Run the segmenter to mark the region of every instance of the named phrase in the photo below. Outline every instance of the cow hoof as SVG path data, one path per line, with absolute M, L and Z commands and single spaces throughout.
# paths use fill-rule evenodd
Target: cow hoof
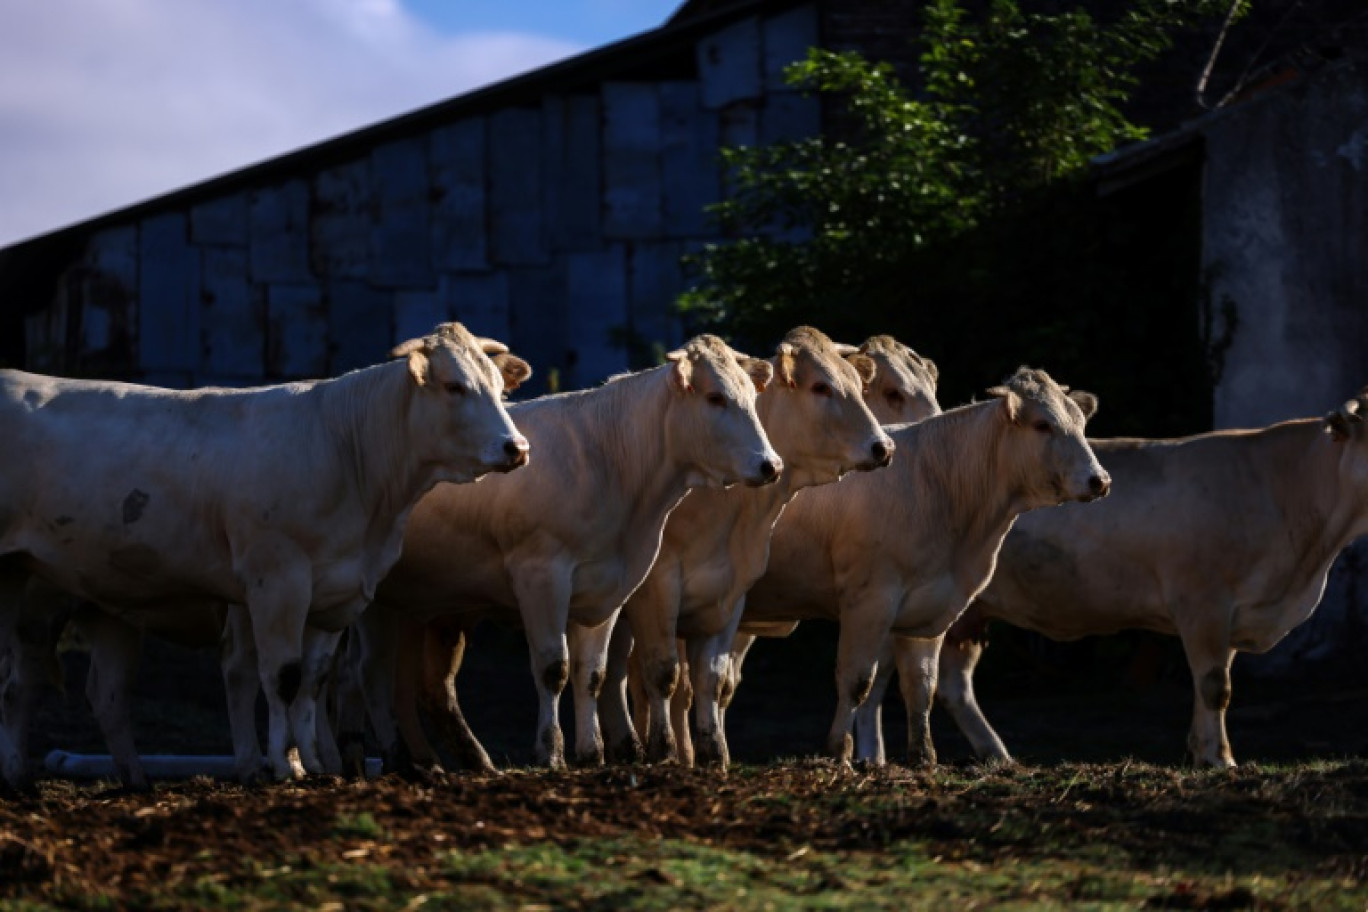
M 639 764 L 646 761 L 646 753 L 640 741 L 634 737 L 622 739 L 608 750 L 608 761 L 618 764 Z

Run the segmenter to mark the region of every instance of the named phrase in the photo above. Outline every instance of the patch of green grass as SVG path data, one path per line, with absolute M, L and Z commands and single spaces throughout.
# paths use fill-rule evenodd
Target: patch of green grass
M 383 840 L 386 836 L 385 830 L 368 811 L 355 814 L 338 814 L 334 821 L 332 833 L 335 838 L 355 838 L 377 840 Z

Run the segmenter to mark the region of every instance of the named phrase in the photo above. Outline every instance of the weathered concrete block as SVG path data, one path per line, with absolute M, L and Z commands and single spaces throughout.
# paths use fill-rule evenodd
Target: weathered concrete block
M 543 101 L 543 145 L 544 151 L 546 216 L 550 247 L 554 252 L 594 249 L 601 246 L 602 170 L 601 147 L 601 104 L 596 96 L 563 96 L 549 95 Z
M 371 154 L 371 175 L 376 218 L 371 237 L 369 282 L 380 287 L 426 287 L 436 283 L 432 268 L 428 168 L 426 140 L 422 137 L 379 145 Z
M 660 153 L 661 138 L 660 101 L 655 85 L 648 83 L 607 83 L 602 86 L 603 121 L 604 235 L 609 238 L 657 238 L 662 232 Z
M 298 283 L 312 280 L 309 265 L 309 187 L 304 180 L 292 180 L 283 184 L 255 191 L 249 195 L 249 238 L 251 277 L 254 282 L 269 283 Z
M 407 340 L 423 336 L 431 332 L 435 326 L 450 319 L 445 303 L 440 299 L 435 291 L 427 290 L 400 290 L 393 293 L 394 325 L 393 344 L 398 344 Z
M 320 289 L 315 285 L 271 285 L 267 291 L 268 328 L 266 369 L 268 377 L 288 379 L 325 377 L 328 369 L 328 319 Z
M 392 293 L 374 288 L 367 283 L 352 281 L 338 281 L 327 284 L 328 345 L 329 357 L 328 373 L 334 376 L 355 369 L 379 363 L 385 359 L 393 345 L 393 322 Z
M 707 206 L 718 201 L 721 195 L 720 130 L 717 112 L 701 108 L 701 91 L 697 82 L 666 82 L 659 85 L 663 233 L 669 237 L 705 236 L 715 233 L 712 221 L 706 210 Z
M 236 193 L 205 202 L 190 209 L 190 241 L 197 245 L 216 245 L 237 246 L 246 245 L 248 237 L 248 208 L 246 194 Z
M 569 369 L 573 367 L 567 337 L 569 318 L 566 301 L 566 276 L 563 263 L 558 262 L 555 268 L 515 268 L 507 270 L 511 311 L 511 340 L 506 340 L 512 349 L 531 364 L 535 375 L 518 393 L 524 398 L 574 388 L 569 381 Z
M 784 69 L 790 64 L 806 58 L 809 49 L 819 44 L 817 7 L 813 2 L 801 5 L 764 19 L 762 26 L 763 32 L 763 83 L 765 92 L 770 95 L 791 90 L 784 78 Z
M 701 40 L 696 51 L 704 106 L 716 110 L 737 101 L 755 99 L 762 94 L 761 21 L 756 17 L 750 17 L 739 21 Z
M 568 344 L 567 379 L 576 388 L 593 385 L 628 368 L 626 340 L 630 331 L 625 246 L 615 243 L 603 251 L 568 254 L 565 258 L 568 323 Z
M 685 246 L 678 242 L 649 242 L 631 246 L 628 252 L 629 312 L 631 329 L 628 350 L 631 369 L 639 369 L 656 364 L 664 353 L 678 347 L 683 341 L 682 321 L 675 309 L 675 302 L 684 285 L 683 270 L 680 261 Z
M 370 243 L 373 217 L 370 158 L 364 158 L 318 172 L 313 179 L 312 224 L 310 234 L 310 260 L 315 275 L 332 279 L 363 278 L 369 274 Z
M 187 219 L 183 212 L 172 212 L 147 219 L 140 226 L 139 264 L 138 359 L 140 368 L 146 372 L 193 372 L 200 365 L 200 329 L 199 324 L 200 264 L 198 251 L 189 245 Z
M 203 354 L 199 369 L 201 374 L 218 378 L 222 381 L 233 377 L 238 383 L 260 382 L 264 375 L 266 348 L 266 320 L 264 295 L 259 289 L 254 290 L 248 280 L 248 257 L 245 250 L 238 248 L 211 248 L 203 250 L 203 277 L 201 319 Z
M 448 319 L 460 320 L 471 332 L 511 345 L 512 326 L 508 276 L 501 271 L 477 274 L 451 274 L 442 276 L 437 298 L 442 302 Z
M 549 261 L 543 210 L 543 187 L 540 109 L 509 108 L 490 116 L 489 167 L 490 182 L 489 241 L 491 258 L 498 265 L 544 265 Z
M 473 117 L 433 131 L 429 136 L 428 159 L 433 206 L 431 216 L 433 265 L 438 272 L 468 269 L 482 269 L 487 266 L 486 221 L 486 123 L 483 118 Z

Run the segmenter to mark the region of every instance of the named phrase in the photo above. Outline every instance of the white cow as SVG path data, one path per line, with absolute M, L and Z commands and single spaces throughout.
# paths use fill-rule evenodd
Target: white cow
M 772 359 L 776 380 L 758 397 L 757 410 L 767 435 L 785 461 L 784 478 L 763 489 L 704 490 L 693 492 L 668 518 L 659 555 L 644 582 L 629 598 L 613 636 L 614 640 L 634 639 L 650 709 L 649 759 L 662 760 L 675 754 L 668 707 L 680 673 L 676 639 L 685 638 L 695 694 L 716 694 L 741 614 L 745 593 L 766 568 L 771 529 L 788 502 L 804 488 L 834 482 L 850 470 L 868 470 L 888 465 L 895 448 L 863 400 L 864 390 L 876 380 L 875 362 L 853 346 L 837 346 L 816 329 L 801 327 L 788 333 Z M 617 756 L 635 756 L 642 752 L 626 706 L 627 663 L 620 660 L 609 664 L 608 688 L 599 698 L 604 727 Z M 699 701 L 699 730 L 706 759 L 726 766 L 727 752 L 715 714 L 716 699 Z M 622 646 L 609 653 L 622 655 Z
M 8 668 L 0 740 L 5 778 L 14 787 L 28 784 L 27 732 L 33 692 L 52 650 L 41 599 L 26 609 L 24 594 L 31 578 L 90 602 L 136 627 L 179 626 L 178 616 L 219 612 L 227 602 L 243 604 L 250 615 L 270 714 L 269 760 L 277 777 L 292 774 L 286 754 L 292 740 L 308 770 L 321 770 L 314 741 L 315 707 L 301 664 L 305 624 L 332 631 L 354 622 L 399 554 L 405 520 L 420 496 L 440 481 L 462 482 L 527 464 L 529 447 L 501 403 L 504 370 L 527 370 L 502 344 L 474 336 L 450 322 L 393 350 L 394 361 L 334 378 L 253 389 L 167 390 L 115 382 L 66 380 L 7 370 L 0 376 L 0 589 L 0 645 Z
M 1117 492 L 1105 503 L 1083 509 L 1071 507 L 1023 516 L 1003 545 L 995 577 L 948 638 L 940 656 L 940 697 L 981 756 L 1010 761 L 1009 754 L 973 699 L 972 671 L 983 649 L 983 638 L 974 636 L 975 618 L 997 618 L 1062 641 L 1138 628 L 1180 636 L 1194 685 L 1193 715 L 1187 745 L 1192 760 L 1199 765 L 1223 767 L 1235 764 L 1224 724 L 1231 693 L 1230 668 L 1236 651 L 1265 652 L 1311 615 L 1321 599 L 1330 567 L 1346 545 L 1368 532 L 1368 436 L 1361 418 L 1368 402 L 1368 388 L 1323 419 L 1305 418 L 1254 430 L 1219 431 L 1176 440 L 1111 439 L 1091 442 L 1117 481 Z M 913 682 L 922 694 L 912 697 L 928 713 L 935 679 Z M 899 643 L 900 652 L 918 645 Z
M 810 404 L 806 397 L 777 397 L 768 417 L 762 407 L 762 420 L 788 465 L 786 497 L 754 496 L 730 492 L 705 498 L 693 494 L 671 517 L 656 568 L 626 606 L 626 621 L 615 629 L 609 655 L 609 685 L 599 703 L 618 757 L 628 760 L 639 753 L 638 733 L 647 740 L 646 756 L 653 761 L 676 757 L 691 765 L 695 757 L 686 713 L 699 686 L 716 696 L 700 703 L 700 728 L 710 732 L 705 747 L 708 761 L 726 763 L 723 708 L 733 682 L 727 656 L 714 654 L 719 647 L 733 650 L 732 641 L 751 637 L 734 633 L 744 594 L 763 571 L 768 560 L 768 539 L 779 511 L 800 486 L 793 481 L 800 468 L 788 449 L 800 442 L 813 464 L 842 454 L 819 452 L 840 442 L 818 432 L 822 418 L 792 406 Z M 935 396 L 936 366 L 890 336 L 872 336 L 859 347 L 837 346 L 837 352 L 873 362 L 873 376 L 863 385 L 862 398 L 876 421 L 885 425 L 941 413 Z M 678 656 L 679 676 L 660 670 L 675 654 L 674 643 L 661 640 L 653 647 L 656 675 L 648 676 L 640 634 L 633 649 L 632 638 L 639 628 L 649 630 L 652 615 L 690 635 L 695 655 L 706 653 L 701 669 L 696 658 L 690 659 L 681 640 Z M 630 677 L 635 727 L 628 725 L 621 679 Z M 654 608 L 640 624 L 632 620 L 632 612 Z M 725 628 L 716 622 L 719 610 L 730 613 Z M 811 389 L 813 383 L 798 381 L 799 390 Z M 661 687 L 678 677 L 678 687 Z
M 520 623 L 526 631 L 540 710 L 535 746 L 537 761 L 561 767 L 564 750 L 557 714 L 559 694 L 574 673 L 577 756 L 585 760 L 602 759 L 602 741 L 593 704 L 603 681 L 606 645 L 617 610 L 641 582 L 655 559 L 666 518 L 691 488 L 739 483 L 758 485 L 776 482 L 783 464 L 767 440 L 756 414 L 756 395 L 772 378 L 771 364 L 736 354 L 717 337 L 704 335 L 669 355 L 665 365 L 613 380 L 594 390 L 549 396 L 509 408 L 532 444 L 548 455 L 517 475 L 468 488 L 440 487 L 418 503 L 406 532 L 403 557 L 379 590 L 375 604 L 358 625 L 359 664 L 365 676 L 365 698 L 376 734 L 391 758 L 399 755 L 399 737 L 393 717 L 399 645 L 404 630 L 448 613 L 474 618 L 493 616 Z M 357 742 L 361 721 L 354 718 L 339 727 L 345 748 Z M 573 669 L 566 628 L 572 622 L 591 629 L 576 641 Z M 400 670 L 413 673 L 417 661 L 406 661 Z
M 869 693 L 881 648 L 890 633 L 938 638 L 990 579 L 1000 544 L 1020 512 L 1070 501 L 1089 501 L 1107 494 L 1111 481 L 1083 437 L 1084 423 L 1097 406 L 1094 396 L 1060 387 L 1043 372 L 1024 368 L 990 392 L 995 398 L 889 430 L 898 448 L 898 458 L 886 471 L 851 475 L 839 483 L 814 489 L 795 501 L 775 525 L 768 570 L 746 596 L 746 621 L 770 623 L 825 617 L 841 623 L 836 673 L 838 704 L 827 742 L 827 750 L 838 759 L 850 759 L 853 713 Z

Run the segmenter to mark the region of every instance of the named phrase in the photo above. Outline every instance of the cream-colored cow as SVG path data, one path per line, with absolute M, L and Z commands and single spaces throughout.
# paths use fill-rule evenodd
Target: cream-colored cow
M 1265 652 L 1311 615 L 1321 599 L 1330 567 L 1347 544 L 1368 532 L 1368 437 L 1362 419 L 1368 400 L 1368 388 L 1326 417 L 1287 421 L 1261 429 L 1219 431 L 1176 440 L 1111 439 L 1091 443 L 1116 480 L 1116 493 L 1103 504 L 1038 512 L 1022 518 L 1004 542 L 994 578 L 948 637 L 939 659 L 939 696 L 981 757 L 1009 760 L 1010 756 L 973 698 L 972 674 L 984 645 L 973 633 L 975 617 L 1000 619 L 1062 641 L 1138 628 L 1180 636 L 1187 657 L 1194 686 L 1193 714 L 1187 744 L 1191 760 L 1202 766 L 1231 766 L 1234 761 L 1224 722 L 1231 695 L 1230 666 L 1237 651 Z M 916 679 L 911 701 L 928 713 L 935 679 Z M 899 653 L 926 648 L 922 644 L 899 642 Z M 871 760 L 878 746 L 871 737 Z
M 772 379 L 771 364 L 737 354 L 715 336 L 700 336 L 669 356 L 666 365 L 616 379 L 594 390 L 550 396 L 512 406 L 509 410 L 537 451 L 548 454 L 514 477 L 493 479 L 471 488 L 441 487 L 422 500 L 411 517 L 401 559 L 356 630 L 366 701 L 377 736 L 393 758 L 401 753 L 394 714 L 396 685 L 412 705 L 404 674 L 416 671 L 416 661 L 398 662 L 403 631 L 450 613 L 470 620 L 491 615 L 520 623 L 526 631 L 540 707 L 535 749 L 539 762 L 562 766 L 564 747 L 556 712 L 561 689 L 574 678 L 577 756 L 586 760 L 601 759 L 603 747 L 593 703 L 602 684 L 607 640 L 617 611 L 646 575 L 656 557 L 667 516 L 692 487 L 774 483 L 783 464 L 767 440 L 756 413 L 756 393 Z M 570 622 L 587 627 L 572 658 L 566 637 Z M 353 718 L 338 729 L 349 745 L 355 743 L 361 720 Z
M 1062 388 L 1043 372 L 1024 368 L 991 392 L 995 398 L 890 430 L 899 454 L 889 470 L 849 476 L 838 484 L 814 489 L 795 501 L 775 525 L 768 570 L 746 596 L 746 621 L 768 623 L 824 617 L 841 623 L 836 673 L 838 705 L 826 746 L 835 757 L 850 759 L 853 713 L 869 693 L 881 649 L 890 633 L 921 637 L 940 637 L 990 579 L 1000 544 L 1020 512 L 1071 501 L 1090 501 L 1106 494 L 1111 482 L 1082 435 L 1086 419 L 1096 408 L 1095 396 Z
M 771 529 L 788 502 L 804 488 L 835 482 L 850 470 L 869 470 L 888 465 L 895 449 L 864 401 L 864 391 L 876 382 L 875 362 L 853 346 L 837 346 L 816 329 L 801 327 L 788 333 L 772 359 L 776 380 L 758 397 L 757 410 L 767 434 L 785 462 L 785 475 L 778 483 L 762 489 L 696 490 L 669 516 L 658 558 L 643 583 L 626 602 L 613 639 L 632 638 L 649 706 L 650 730 L 646 738 L 648 759 L 662 760 L 676 752 L 668 707 L 680 673 L 676 639 L 686 640 L 694 693 L 713 696 L 697 701 L 699 734 L 706 759 L 726 766 L 727 753 L 717 714 L 717 696 L 747 590 L 765 570 Z M 626 705 L 627 662 L 610 662 L 608 684 L 599 701 L 607 738 L 618 756 L 637 756 L 641 751 Z
M 306 624 L 321 630 L 339 630 L 360 615 L 399 553 L 405 521 L 418 498 L 439 482 L 463 482 L 526 464 L 529 447 L 500 402 L 505 383 L 499 367 L 527 369 L 502 346 L 450 323 L 398 347 L 391 362 L 330 379 L 253 389 L 176 391 L 105 381 L 66 380 L 12 371 L 0 371 L 0 649 L 7 669 L 0 743 L 6 781 L 17 787 L 28 783 L 27 730 L 33 694 L 51 657 L 53 624 L 45 623 L 46 598 L 24 605 L 30 579 L 90 602 L 134 628 L 194 626 L 229 603 L 243 604 L 250 613 L 270 715 L 270 762 L 278 777 L 292 775 L 286 752 L 293 741 L 307 770 L 322 771 L 315 744 L 315 695 L 304 685 L 303 640 Z M 101 722 L 124 756 L 122 774 L 138 782 L 131 739 L 118 733 L 118 700 Z M 134 659 L 115 648 L 108 657 L 107 670 Z M 108 687 L 122 687 L 128 677 L 110 671 Z

